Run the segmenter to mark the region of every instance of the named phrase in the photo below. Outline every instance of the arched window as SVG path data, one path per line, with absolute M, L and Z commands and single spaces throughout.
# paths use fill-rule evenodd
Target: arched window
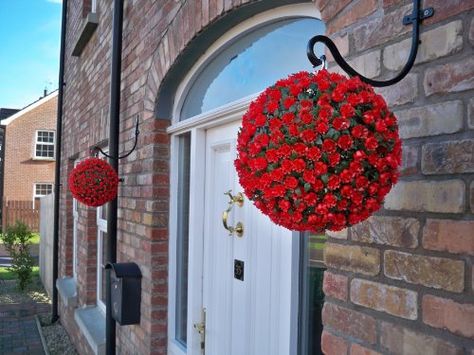
M 182 105 L 179 120 L 182 121 L 225 105 L 247 96 L 255 94 L 271 85 L 279 79 L 292 73 L 304 70 L 310 71 L 312 68 L 306 56 L 306 46 L 310 37 L 316 33 L 324 33 L 324 25 L 319 19 L 299 17 L 278 20 L 253 29 L 230 42 L 219 52 L 214 55 L 197 75 L 189 88 Z

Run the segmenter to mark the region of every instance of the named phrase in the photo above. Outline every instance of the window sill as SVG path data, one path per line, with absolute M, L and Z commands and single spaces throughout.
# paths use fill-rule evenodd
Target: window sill
M 80 35 L 75 44 L 72 52 L 72 56 L 79 57 L 95 31 L 98 25 L 98 17 L 97 13 L 90 12 L 87 16 L 84 24 L 80 33 Z
M 77 305 L 77 300 L 76 281 L 73 277 L 64 277 L 56 281 L 56 287 L 63 303 L 64 303 L 66 307 L 70 307 L 75 308 Z
M 49 161 L 53 162 L 57 159 L 53 158 L 39 157 L 32 157 L 32 160 L 39 161 Z
M 105 336 L 105 314 L 96 306 L 90 306 L 82 308 L 76 309 L 74 316 L 76 322 L 80 330 L 86 338 L 94 353 L 95 354 L 105 354 L 105 345 L 106 341 Z

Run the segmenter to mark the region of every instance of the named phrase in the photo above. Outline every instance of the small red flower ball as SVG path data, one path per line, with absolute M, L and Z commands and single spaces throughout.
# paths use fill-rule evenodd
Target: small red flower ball
M 363 221 L 380 208 L 384 198 L 398 178 L 398 168 L 401 162 L 401 146 L 396 118 L 389 110 L 385 101 L 380 95 L 376 94 L 371 86 L 362 82 L 358 77 L 350 78 L 323 70 L 317 73 L 299 72 L 275 83 L 251 103 L 243 118 L 237 144 L 238 156 L 235 162 L 241 185 L 247 197 L 275 223 L 292 230 L 320 232 L 327 230 L 336 231 Z
M 116 172 L 109 163 L 102 159 L 93 157 L 80 162 L 70 173 L 68 181 L 70 190 L 74 198 L 88 206 L 97 207 L 102 205 L 114 199 L 117 195 L 119 179 Z

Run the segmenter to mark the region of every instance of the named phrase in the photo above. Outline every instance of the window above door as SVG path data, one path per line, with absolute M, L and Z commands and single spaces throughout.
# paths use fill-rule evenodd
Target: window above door
M 310 71 L 312 67 L 306 56 L 306 48 L 308 40 L 313 33 L 324 33 L 324 24 L 316 18 L 298 17 L 300 18 L 289 18 L 271 22 L 251 31 L 232 41 L 209 61 L 199 73 L 187 93 L 181 111 L 180 120 L 185 120 L 250 95 L 258 93 L 278 80 L 292 73 L 304 70 Z

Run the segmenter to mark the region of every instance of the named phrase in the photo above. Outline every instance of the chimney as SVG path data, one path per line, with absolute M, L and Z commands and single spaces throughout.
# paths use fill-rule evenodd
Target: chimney
M 44 90 L 44 94 L 43 92 L 44 96 L 42 97 L 46 97 L 48 93 L 47 90 L 47 88 L 45 88 Z

